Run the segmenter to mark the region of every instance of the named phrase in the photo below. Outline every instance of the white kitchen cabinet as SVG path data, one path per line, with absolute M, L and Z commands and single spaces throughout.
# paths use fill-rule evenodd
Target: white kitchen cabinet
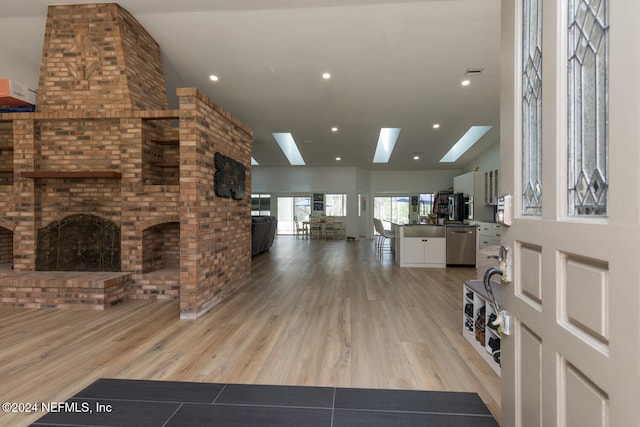
M 462 301 L 463 305 L 462 328 L 462 333 L 464 337 L 481 356 L 497 375 L 501 376 L 500 355 L 500 334 L 496 327 L 491 324 L 495 314 L 481 280 L 470 280 L 464 282 Z M 500 284 L 496 282 L 491 282 L 491 288 L 498 303 L 500 302 Z
M 478 248 L 482 249 L 488 246 L 500 245 L 500 240 L 501 228 L 500 224 L 495 223 L 483 222 L 475 222 L 478 226 L 478 233 L 479 237 L 478 242 Z
M 492 246 L 492 230 L 493 228 L 491 223 L 478 222 L 478 234 L 479 238 L 478 241 L 479 249 L 482 249 L 488 246 Z
M 495 245 L 500 245 L 501 235 L 501 225 L 493 222 L 492 227 L 492 244 Z
M 477 192 L 479 195 L 483 190 L 482 186 L 483 184 L 483 172 L 470 172 L 454 177 L 454 193 L 463 193 L 466 195 L 475 196 Z
M 476 172 L 470 172 L 465 174 L 454 177 L 454 193 L 463 193 L 466 195 L 474 196 L 475 192 L 475 176 Z
M 429 237 L 427 238 L 405 238 L 401 250 L 404 256 L 401 262 L 401 267 L 446 267 L 446 238 L 441 238 Z
M 488 205 L 497 205 L 497 200 L 499 196 L 499 169 L 484 172 L 484 203 Z
M 396 236 L 396 262 L 402 267 L 411 267 L 442 268 L 446 267 L 446 240 L 445 233 L 446 227 L 442 226 L 416 225 L 399 227 Z

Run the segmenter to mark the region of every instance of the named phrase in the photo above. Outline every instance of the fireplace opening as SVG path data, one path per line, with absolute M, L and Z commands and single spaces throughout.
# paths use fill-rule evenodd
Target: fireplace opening
M 0 269 L 7 268 L 11 268 L 13 261 L 13 232 L 10 230 L 0 226 Z
M 60 221 L 55 221 L 38 231 L 36 251 L 36 271 L 84 271 L 88 272 L 109 271 L 120 271 L 121 267 L 120 258 L 120 229 L 115 223 L 105 218 L 88 214 L 75 214 L 66 217 Z
M 13 167 L 14 161 L 13 130 L 13 123 L 10 121 L 0 121 L 0 186 L 5 185 L 13 185 L 14 181 L 14 172 Z
M 142 275 L 136 276 L 134 288 L 132 290 L 132 298 L 174 300 L 180 300 L 180 223 L 169 221 L 142 230 L 142 248 L 143 252 Z
M 143 234 L 142 238 L 143 244 L 143 274 L 164 270 L 173 270 L 178 271 L 180 260 L 180 227 L 178 222 L 166 222 L 143 230 Z

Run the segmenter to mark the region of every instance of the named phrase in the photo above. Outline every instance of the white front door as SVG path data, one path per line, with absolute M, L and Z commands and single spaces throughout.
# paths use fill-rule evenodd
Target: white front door
M 502 339 L 503 421 L 504 426 L 640 426 L 640 98 L 640 0 L 502 0 L 501 192 L 513 195 L 514 219 L 511 227 L 503 227 L 502 244 L 513 248 L 513 281 L 502 285 L 502 307 L 510 312 L 512 333 Z

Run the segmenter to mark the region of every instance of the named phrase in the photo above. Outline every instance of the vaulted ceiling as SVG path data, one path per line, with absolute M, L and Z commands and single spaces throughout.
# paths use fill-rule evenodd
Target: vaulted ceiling
M 175 89 L 179 87 L 197 87 L 254 131 L 253 156 L 262 167 L 290 165 L 271 134 L 275 132 L 290 132 L 297 142 L 307 166 L 354 166 L 375 170 L 456 169 L 499 140 L 499 68 L 500 0 L 120 0 L 119 4 L 133 14 L 161 46 L 165 74 L 171 106 L 176 108 Z M 10 77 L 37 88 L 48 0 L 5 0 L 0 17 L 0 77 Z M 470 151 L 453 164 L 438 162 L 470 126 L 487 125 L 492 127 Z M 381 127 L 401 127 L 399 138 L 389 163 L 376 165 L 372 161 Z M 460 84 L 465 78 L 471 81 L 467 87 Z M 326 71 L 332 75 L 328 80 L 321 77 Z M 482 71 L 465 77 L 468 70 Z M 220 78 L 215 82 L 208 77 L 213 74 Z M 84 3 L 88 1 L 66 1 L 61 3 Z

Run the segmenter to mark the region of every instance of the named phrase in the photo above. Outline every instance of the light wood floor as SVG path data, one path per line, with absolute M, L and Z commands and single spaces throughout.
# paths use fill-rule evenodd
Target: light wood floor
M 251 282 L 217 308 L 195 321 L 180 321 L 177 302 L 130 301 L 105 311 L 26 310 L 0 307 L 0 400 L 12 402 L 64 401 L 99 377 L 233 383 L 278 384 L 477 392 L 500 422 L 500 380 L 461 336 L 462 300 L 462 281 L 476 276 L 475 270 L 470 268 L 426 269 L 400 268 L 391 262 L 389 254 L 381 263 L 373 251 L 372 241 L 307 241 L 280 235 L 270 251 L 253 258 Z M 0 425 L 25 425 L 42 415 L 0 414 Z

